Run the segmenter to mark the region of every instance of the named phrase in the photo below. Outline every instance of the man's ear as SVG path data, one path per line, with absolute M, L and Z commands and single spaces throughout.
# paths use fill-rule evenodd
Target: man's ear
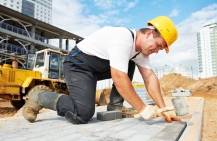
M 153 35 L 152 30 L 148 30 L 146 33 L 146 38 L 148 38 L 152 33 Z

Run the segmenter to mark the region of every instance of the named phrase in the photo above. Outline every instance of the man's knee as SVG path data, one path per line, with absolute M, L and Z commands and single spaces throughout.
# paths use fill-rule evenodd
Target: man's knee
M 75 124 L 80 124 L 75 122 L 77 122 L 76 119 L 80 120 L 82 123 L 86 123 L 93 117 L 95 110 L 95 105 L 93 106 L 89 106 L 87 107 L 86 105 L 80 104 L 73 102 L 73 101 L 68 95 L 64 95 L 60 97 L 57 103 L 57 112 L 59 116 L 63 116 L 64 117 L 69 121 L 71 117 L 71 122 Z M 75 123 L 73 122 L 72 122 L 74 119 Z
M 83 119 L 88 121 L 93 117 L 95 110 L 95 105 L 91 106 L 86 107 L 88 106 L 81 104 L 76 104 L 77 106 L 77 112 L 79 116 Z

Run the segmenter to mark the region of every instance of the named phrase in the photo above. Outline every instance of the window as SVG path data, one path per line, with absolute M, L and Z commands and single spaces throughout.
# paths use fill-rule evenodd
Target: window
M 33 64 L 35 59 L 35 55 L 33 54 L 28 54 L 27 66 L 27 70 L 28 69 L 32 70 L 33 68 Z
M 43 66 L 44 66 L 44 53 L 39 53 L 36 58 L 36 62 L 35 67 L 37 68 Z
M 58 67 L 59 63 L 59 58 L 57 54 L 52 53 L 51 55 L 50 64 L 50 68 L 53 69 L 58 70 L 59 66 Z

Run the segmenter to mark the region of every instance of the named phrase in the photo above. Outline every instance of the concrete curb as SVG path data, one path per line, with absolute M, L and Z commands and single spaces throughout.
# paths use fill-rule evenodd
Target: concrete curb
M 204 100 L 205 102 L 204 98 L 202 98 L 195 111 L 191 119 L 182 135 L 179 140 L 180 141 L 200 141 L 202 136 L 202 130 L 203 118 L 203 114 Z

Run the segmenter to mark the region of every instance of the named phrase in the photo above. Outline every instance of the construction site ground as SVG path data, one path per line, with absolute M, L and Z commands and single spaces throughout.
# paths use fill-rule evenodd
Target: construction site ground
M 154 120 L 145 120 L 142 118 L 127 118 L 107 121 L 103 121 L 97 120 L 96 113 L 102 111 L 106 111 L 106 106 L 97 106 L 95 115 L 89 122 L 88 124 L 80 125 L 75 125 L 67 122 L 65 118 L 57 116 L 56 111 L 48 111 L 38 115 L 36 122 L 30 123 L 24 119 L 21 113 L 13 117 L 0 119 L 0 134 L 1 140 L 14 140 L 18 141 L 25 140 L 62 140 L 66 141 L 67 140 L 72 141 L 70 140 L 84 141 L 88 140 L 99 141 L 124 141 L 122 140 L 131 141 L 135 141 L 139 140 L 146 141 L 175 141 L 200 140 L 201 136 L 202 120 L 202 111 L 204 102 L 203 98 L 198 98 L 193 97 L 185 99 L 189 107 L 189 115 L 180 116 L 183 122 L 175 122 L 169 123 L 165 121 L 162 117 L 155 118 Z M 166 105 L 170 106 L 172 105 L 170 97 L 165 98 Z M 123 104 L 127 107 L 131 106 L 126 102 Z
M 197 140 L 201 133 L 201 141 L 215 141 L 217 137 L 217 112 L 217 77 L 196 80 L 184 77 L 179 74 L 170 74 L 165 76 L 160 79 L 160 83 L 162 88 L 162 93 L 167 105 L 169 105 L 171 96 L 171 90 L 181 87 L 185 89 L 193 91 L 193 96 L 186 100 L 189 107 L 189 114 L 181 117 L 183 122 L 187 122 L 187 126 L 181 137 L 183 139 L 187 137 L 187 140 Z M 12 136 L 13 130 L 17 131 L 26 130 L 20 133 L 23 135 L 28 134 L 26 129 L 33 132 L 35 131 L 38 132 L 39 131 L 33 127 L 44 128 L 40 126 L 47 125 L 52 129 L 56 128 L 55 124 L 58 124 L 59 120 L 63 125 L 74 126 L 69 123 L 67 123 L 65 119 L 57 116 L 55 112 L 44 109 L 41 112 L 38 119 L 40 121 L 32 124 L 28 122 L 21 116 L 21 112 L 14 109 L 11 105 L 9 101 L 5 100 L 0 100 L 0 133 L 2 133 L 0 140 L 8 136 L 15 137 L 17 136 Z M 142 121 L 138 119 L 124 119 L 118 123 L 124 122 L 122 123 L 132 122 L 136 125 L 140 125 L 137 123 Z M 155 122 L 152 126 L 157 126 L 160 128 L 167 128 L 168 124 L 166 123 L 159 125 Z M 93 126 L 100 127 L 96 124 L 103 124 L 107 122 L 98 122 L 94 117 L 92 122 L 97 125 L 90 124 Z M 101 110 L 105 110 L 105 106 L 100 106 L 96 108 L 100 111 Z M 138 132 L 140 128 L 133 128 L 130 124 L 128 128 L 132 128 Z M 112 125 L 116 125 L 114 121 L 108 121 L 112 124 Z M 114 140 L 114 136 L 108 138 L 108 140 Z M 97 132 L 97 128 L 91 132 Z M 200 103 L 204 100 L 204 105 Z M 47 131 L 52 132 L 52 130 L 46 130 Z M 128 134 L 128 132 L 124 133 L 121 134 Z M 156 122 L 162 121 L 161 119 Z M 60 130 L 64 132 L 64 129 Z M 91 127 L 90 129 L 95 129 Z M 17 128 L 19 130 L 14 130 Z M 7 130 L 9 134 L 6 133 Z M 31 136 L 26 136 L 27 138 Z M 136 136 L 139 138 L 140 136 Z M 199 107 L 202 106 L 202 108 Z

